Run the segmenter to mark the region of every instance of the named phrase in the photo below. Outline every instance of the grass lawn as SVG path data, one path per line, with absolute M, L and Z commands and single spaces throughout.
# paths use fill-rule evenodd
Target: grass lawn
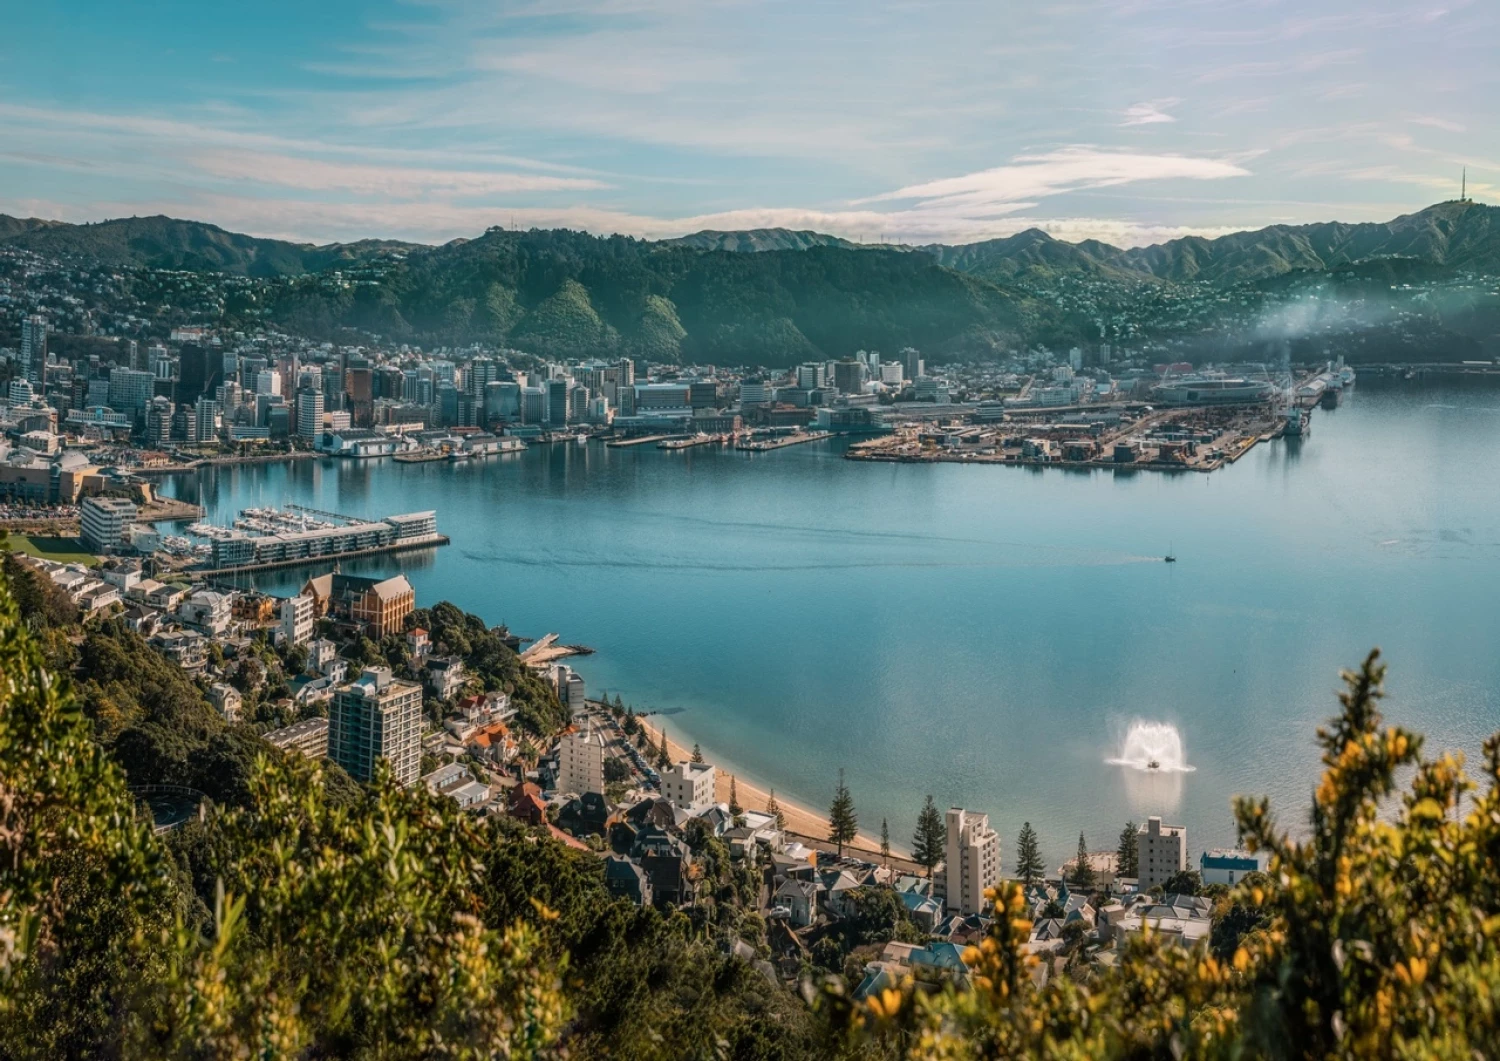
M 97 562 L 97 557 L 87 551 L 78 538 L 34 537 L 11 533 L 0 548 L 6 551 L 21 551 L 29 555 L 61 563 L 79 563 L 91 565 Z

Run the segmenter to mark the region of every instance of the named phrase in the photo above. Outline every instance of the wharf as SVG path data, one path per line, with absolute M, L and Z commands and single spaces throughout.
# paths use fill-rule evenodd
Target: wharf
M 673 436 L 657 434 L 632 438 L 612 439 L 604 443 L 608 448 L 624 448 L 662 442 L 673 438 Z
M 578 645 L 563 645 L 557 643 L 559 635 L 550 632 L 519 654 L 519 659 L 523 664 L 538 669 L 544 669 L 557 660 L 573 656 L 590 655 L 594 650 L 586 646 Z
M 170 498 L 158 497 L 150 503 L 139 508 L 136 522 L 151 524 L 167 522 L 176 522 L 201 519 L 205 514 L 202 506 Z
M 770 439 L 743 441 L 735 445 L 737 450 L 753 452 L 763 452 L 811 442 L 820 441 L 834 437 L 834 432 L 811 432 L 794 434 Z
M 663 440 L 657 444 L 657 448 L 667 450 L 682 450 L 698 446 L 720 444 L 726 441 L 726 436 L 720 435 L 699 435 L 688 437 Z
M 325 565 L 330 562 L 339 563 L 349 560 L 380 555 L 392 554 L 449 545 L 450 537 L 440 534 L 432 534 L 405 540 L 389 545 L 312 557 L 299 557 L 290 559 L 223 568 L 191 568 L 190 573 L 209 578 L 307 566 Z
M 436 450 L 419 450 L 412 452 L 399 452 L 392 455 L 394 461 L 400 463 L 426 463 L 446 460 L 448 455 Z

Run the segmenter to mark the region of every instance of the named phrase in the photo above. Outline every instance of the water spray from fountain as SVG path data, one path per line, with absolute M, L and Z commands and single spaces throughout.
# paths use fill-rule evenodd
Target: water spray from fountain
M 1176 727 L 1169 723 L 1136 720 L 1129 726 L 1119 756 L 1106 761 L 1111 764 L 1130 767 L 1138 770 L 1163 773 L 1186 773 L 1196 769 L 1187 764 L 1182 739 Z

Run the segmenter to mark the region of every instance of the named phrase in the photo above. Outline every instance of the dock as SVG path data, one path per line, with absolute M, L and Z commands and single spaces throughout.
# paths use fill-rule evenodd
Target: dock
M 728 440 L 726 435 L 698 435 L 682 438 L 674 438 L 663 440 L 657 444 L 657 448 L 665 450 L 681 450 L 699 446 L 721 444 Z
M 419 451 L 399 452 L 392 455 L 394 461 L 400 463 L 423 463 L 447 460 L 447 454 L 437 450 L 417 450 Z
M 544 669 L 557 660 L 574 656 L 593 654 L 593 649 L 580 645 L 563 645 L 557 643 L 559 635 L 555 633 L 548 633 L 518 655 L 523 664 L 538 669 Z
M 605 445 L 610 448 L 624 448 L 658 443 L 672 439 L 675 436 L 660 434 L 630 438 L 612 439 L 607 441 Z
M 763 452 L 806 443 L 825 440 L 834 437 L 834 432 L 809 432 L 792 434 L 768 439 L 742 441 L 735 446 L 736 450 L 752 452 Z

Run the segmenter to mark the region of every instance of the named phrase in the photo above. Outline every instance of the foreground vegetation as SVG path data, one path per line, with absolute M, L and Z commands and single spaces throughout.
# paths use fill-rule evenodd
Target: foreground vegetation
M 258 740 L 237 730 L 201 732 L 191 686 L 148 664 L 131 687 L 107 657 L 80 662 L 81 687 L 68 677 L 76 632 L 29 586 L 24 623 L 12 592 L 0 589 L 0 1057 L 710 1058 L 1483 1057 L 1500 1053 L 1500 739 L 1486 744 L 1482 789 L 1473 786 L 1454 757 L 1422 758 L 1420 737 L 1383 724 L 1378 711 L 1383 669 L 1374 654 L 1349 678 L 1340 713 L 1319 735 L 1326 769 L 1303 840 L 1288 837 L 1263 801 L 1244 800 L 1235 808 L 1246 843 L 1271 853 L 1271 871 L 1231 897 L 1244 930 L 1213 953 L 1164 948 L 1152 937 L 1130 942 L 1115 969 L 1055 977 L 1036 988 L 1019 886 L 999 889 L 994 933 L 972 952 L 974 990 L 905 986 L 856 1003 L 842 977 L 810 979 L 794 994 L 729 952 L 737 939 L 764 954 L 765 928 L 741 901 L 746 886 L 713 836 L 692 836 L 713 883 L 692 913 L 645 911 L 607 897 L 598 859 L 500 819 L 479 820 L 419 791 L 329 783 L 327 770 L 258 746 L 247 773 L 219 786 L 203 819 L 162 837 L 138 814 L 126 780 L 131 764 L 166 747 L 212 782 L 215 742 Z M 857 934 L 890 920 L 873 908 L 846 928 Z M 1411 772 L 1409 786 L 1393 799 L 1397 771 Z M 121 748 L 124 733 L 154 730 Z

